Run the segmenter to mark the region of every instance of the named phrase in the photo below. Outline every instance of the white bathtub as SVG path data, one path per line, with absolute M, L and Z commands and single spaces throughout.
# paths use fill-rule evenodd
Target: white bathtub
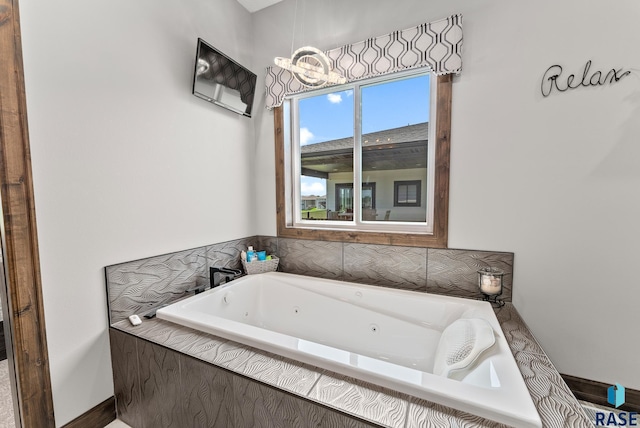
M 328 280 L 275 272 L 247 276 L 158 310 L 157 317 L 339 373 L 350 376 L 489 419 L 519 427 L 541 427 L 541 421 L 490 304 L 485 302 Z M 495 333 L 495 344 L 482 355 L 469 370 L 458 374 L 456 380 L 433 374 L 435 351 L 443 330 L 459 318 L 481 318 L 489 322 Z

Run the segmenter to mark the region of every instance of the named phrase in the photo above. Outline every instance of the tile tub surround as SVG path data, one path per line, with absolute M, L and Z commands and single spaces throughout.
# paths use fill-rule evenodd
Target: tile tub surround
M 250 245 L 256 245 L 257 237 L 235 240 L 119 264 L 107 266 L 105 270 L 110 323 L 117 322 L 133 314 L 142 315 L 153 309 L 186 296 L 185 291 L 209 283 L 209 266 L 221 266 L 240 269 L 240 252 Z
M 484 267 L 495 267 L 504 270 L 502 300 L 511 301 L 512 292 L 514 253 L 450 249 L 428 249 L 427 291 L 440 294 L 445 294 L 460 297 L 469 297 L 473 298 L 479 296 L 477 270 Z
M 505 273 L 503 294 L 500 299 L 511 302 L 514 258 L 514 253 L 488 251 L 410 247 L 319 241 L 259 236 L 260 245 L 279 255 L 283 272 L 376 285 L 469 298 L 481 297 L 477 283 L 477 269 L 492 266 L 502 269 Z
M 213 266 L 222 266 L 240 269 L 240 252 L 250 245 L 279 256 L 280 260 L 279 270 L 289 273 L 425 292 L 477 299 L 481 296 L 477 283 L 477 270 L 483 267 L 493 266 L 505 270 L 503 294 L 500 299 L 511 302 L 514 254 L 506 252 L 424 248 L 305 240 L 264 236 L 254 236 L 129 262 L 106 266 L 105 271 L 110 323 L 118 322 L 133 314 L 142 315 L 164 304 L 169 303 L 186 296 L 185 291 L 208 283 L 208 267 Z
M 188 355 L 121 332 L 111 328 L 110 337 L 119 349 L 126 348 L 138 354 L 128 359 L 114 356 L 114 381 L 118 418 L 135 428 L 180 427 L 278 427 L 301 426 L 351 427 L 358 428 L 371 426 L 347 415 L 319 406 L 280 390 L 252 380 Z M 211 341 L 211 347 L 203 352 L 211 359 L 215 354 L 219 360 L 238 365 L 248 370 L 258 372 L 262 367 L 262 361 L 249 360 L 247 351 L 237 348 L 222 341 Z
M 113 324 L 110 330 L 115 392 L 119 418 L 136 428 L 161 423 L 165 426 L 180 426 L 187 419 L 187 426 L 250 426 L 256 424 L 263 426 L 346 426 L 434 427 L 449 426 L 504 427 L 497 423 L 282 357 L 161 320 L 151 319 L 134 328 L 127 319 Z M 498 319 L 545 427 L 587 427 L 592 425 L 579 404 L 513 307 L 509 303 L 497 311 Z

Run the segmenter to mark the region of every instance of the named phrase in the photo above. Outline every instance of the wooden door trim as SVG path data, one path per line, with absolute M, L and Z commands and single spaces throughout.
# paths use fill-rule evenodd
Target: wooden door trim
M 9 319 L 16 376 L 19 416 L 22 427 L 55 427 L 43 304 L 30 151 L 28 130 L 18 0 L 0 0 L 0 101 L 0 191 L 2 206 L 2 228 L 5 278 L 9 305 Z

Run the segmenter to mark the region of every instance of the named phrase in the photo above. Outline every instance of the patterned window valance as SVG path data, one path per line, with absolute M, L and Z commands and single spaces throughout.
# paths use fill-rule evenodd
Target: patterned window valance
M 330 50 L 325 52 L 331 61 L 331 67 L 350 81 L 387 74 L 411 68 L 428 67 L 438 75 L 454 73 L 459 73 L 461 69 L 462 33 L 462 14 L 457 14 L 441 20 L 423 24 L 418 26 Z M 276 66 L 267 67 L 266 82 L 266 108 L 271 109 L 281 105 L 284 99 L 288 95 L 311 90 L 298 82 L 289 71 Z

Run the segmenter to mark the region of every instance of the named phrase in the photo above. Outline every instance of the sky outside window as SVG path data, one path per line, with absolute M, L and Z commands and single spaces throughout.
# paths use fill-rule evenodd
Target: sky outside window
M 381 83 L 363 87 L 362 98 L 362 134 L 401 127 L 429 121 L 430 75 L 422 75 L 394 81 Z M 328 94 L 299 99 L 300 145 L 314 144 L 354 136 L 354 120 L 353 89 Z M 326 180 L 312 177 L 301 176 L 301 196 L 315 195 L 322 196 L 326 195 Z

